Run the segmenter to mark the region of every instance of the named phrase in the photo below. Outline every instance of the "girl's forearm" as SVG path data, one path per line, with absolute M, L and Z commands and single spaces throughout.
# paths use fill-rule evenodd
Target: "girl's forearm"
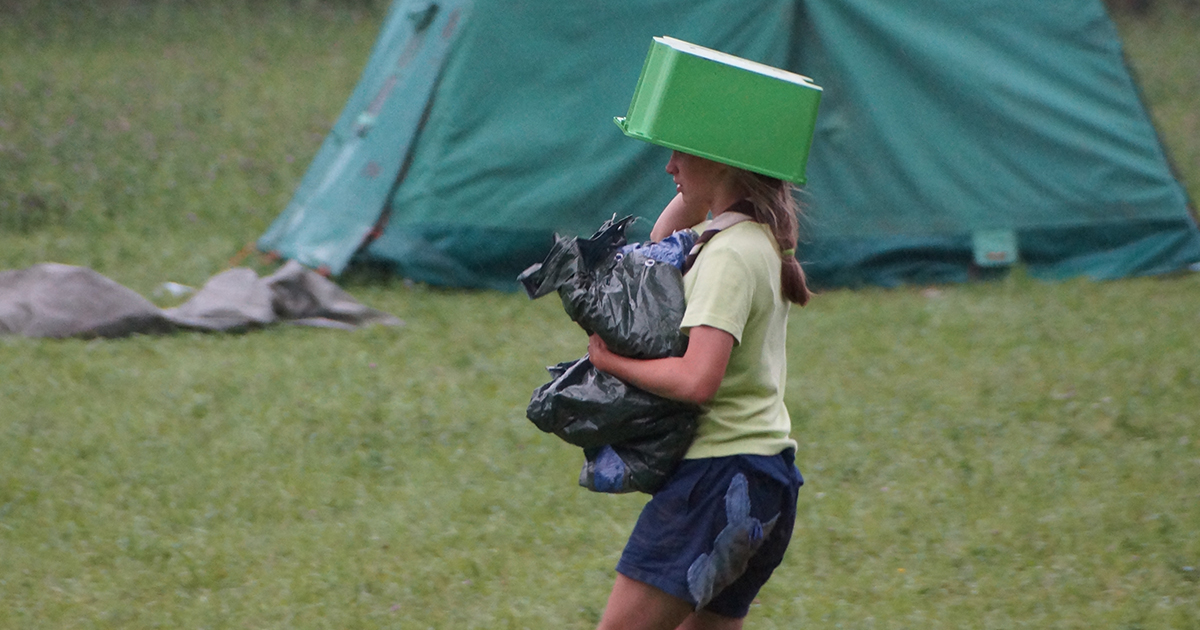
M 589 338 L 589 357 L 596 368 L 647 391 L 670 399 L 699 404 L 705 404 L 713 398 L 723 378 L 734 343 L 733 336 L 724 331 L 706 326 L 692 328 L 685 356 L 645 360 L 632 359 L 613 354 L 596 334 Z
M 677 194 L 667 205 L 656 221 L 651 233 L 651 240 L 657 242 L 680 230 L 692 227 L 702 222 L 708 213 L 706 212 L 696 219 L 697 210 L 687 207 L 681 194 Z
M 689 379 L 684 359 L 680 357 L 644 360 L 631 359 L 617 355 L 611 355 L 603 363 L 603 367 L 597 364 L 597 368 L 641 389 L 674 400 L 702 404 L 711 399 L 711 394 L 700 390 L 693 379 Z M 597 357 L 592 357 L 594 364 Z

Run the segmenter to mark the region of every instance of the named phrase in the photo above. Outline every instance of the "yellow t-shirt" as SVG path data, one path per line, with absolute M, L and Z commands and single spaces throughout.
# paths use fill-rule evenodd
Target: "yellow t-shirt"
M 680 327 L 686 334 L 692 327 L 706 325 L 729 333 L 736 339 L 725 375 L 714 397 L 701 416 L 696 438 L 685 457 L 691 459 L 741 454 L 774 455 L 797 445 L 790 437 L 791 421 L 783 401 L 786 381 L 786 338 L 787 318 L 790 304 L 782 294 L 780 282 L 780 253 L 769 228 L 759 223 L 745 221 L 722 230 L 705 245 L 684 279 L 687 307 Z

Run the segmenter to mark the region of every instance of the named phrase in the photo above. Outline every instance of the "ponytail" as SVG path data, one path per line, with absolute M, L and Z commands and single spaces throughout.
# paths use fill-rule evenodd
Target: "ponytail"
M 754 209 L 754 220 L 769 227 L 782 254 L 781 271 L 782 294 L 791 302 L 805 306 L 813 294 L 808 287 L 805 272 L 795 256 L 795 250 L 798 238 L 798 220 L 801 210 L 793 194 L 795 186 L 789 182 L 744 170 L 736 169 L 737 182 L 745 192 Z

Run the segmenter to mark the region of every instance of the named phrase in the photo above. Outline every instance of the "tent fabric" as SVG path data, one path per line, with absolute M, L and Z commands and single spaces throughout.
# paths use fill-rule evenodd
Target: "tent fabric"
M 213 277 L 197 293 L 179 307 L 162 310 L 137 293 L 91 269 L 56 263 L 43 263 L 19 270 L 0 271 L 0 335 L 57 338 L 114 338 L 137 334 L 165 334 L 181 329 L 211 332 L 243 330 L 282 322 L 319 327 L 351 329 L 373 324 L 396 326 L 403 323 L 392 315 L 364 306 L 331 281 L 293 261 L 263 279 L 251 269 L 234 267 Z
M 1093 0 L 1064 0 L 1049 10 L 1040 2 L 977 0 L 883 4 L 861 0 L 807 2 L 793 59 L 821 81 L 826 90 L 809 169 L 809 246 L 804 251 L 810 274 L 829 285 L 892 284 L 910 280 L 965 281 L 972 270 L 971 234 L 982 230 L 1007 229 L 1015 231 L 1021 258 L 1034 277 L 1057 278 L 1079 275 L 1102 279 L 1175 271 L 1200 258 L 1200 239 L 1183 188 L 1174 177 L 1124 60 L 1118 35 L 1101 2 Z
M 264 238 L 258 246 L 337 273 L 351 260 L 387 265 L 411 279 L 441 285 L 514 289 L 519 271 L 542 259 L 558 234 L 583 236 L 614 216 L 641 216 L 630 230 L 631 241 L 647 237 L 652 220 L 675 192 L 663 170 L 669 151 L 624 137 L 611 118 L 625 113 L 652 36 L 667 35 L 813 77 L 824 90 L 802 203 L 809 209 L 799 254 L 817 287 L 956 281 L 998 272 L 978 265 L 980 244 L 996 233 L 1010 235 L 1017 257 L 1034 276 L 1114 278 L 1174 271 L 1200 259 L 1200 234 L 1122 56 L 1119 38 L 1100 0 L 1063 0 L 1051 10 L 1035 0 L 931 0 L 881 4 L 864 0 L 708 0 L 684 4 L 657 0 L 616 3 L 474 0 L 441 61 L 424 69 L 437 75 L 429 90 L 406 101 L 407 122 L 419 111 L 419 126 L 384 204 L 344 211 L 387 221 L 372 240 L 365 220 L 336 244 Z M 285 212 L 268 233 L 284 222 L 312 223 L 314 232 L 340 233 L 340 217 L 312 212 L 302 222 Z M 429 2 L 398 0 L 391 14 L 412 14 Z M 341 120 L 357 119 L 366 100 L 353 96 Z M 369 65 L 360 86 L 378 81 Z M 305 181 L 327 167 L 318 158 Z M 402 38 L 376 48 L 406 46 Z
M 603 3 L 537 1 L 514 3 L 476 1 L 459 43 L 447 61 L 408 170 L 391 199 L 389 223 L 381 236 L 365 251 L 368 259 L 391 261 L 407 277 L 431 283 L 511 289 L 520 271 L 542 259 L 553 243 L 553 234 L 588 235 L 613 215 L 642 217 L 630 230 L 631 240 L 647 239 L 653 220 L 675 192 L 663 169 L 670 151 L 624 137 L 612 117 L 625 114 L 652 36 L 668 33 L 691 42 L 731 51 L 775 65 L 786 63 L 794 15 L 793 3 L 774 0 L 712 0 L 684 3 L 661 0 Z M 430 251 L 457 264 L 451 269 L 425 263 L 429 254 L 403 255 Z
M 336 124 L 323 143 L 289 205 L 257 243 L 261 250 L 275 252 L 285 248 L 288 257 L 314 268 L 340 273 L 353 255 L 374 230 L 419 129 L 426 104 L 436 82 L 442 62 L 465 18 L 466 2 L 441 0 L 437 3 L 426 1 L 393 4 L 361 78 Z

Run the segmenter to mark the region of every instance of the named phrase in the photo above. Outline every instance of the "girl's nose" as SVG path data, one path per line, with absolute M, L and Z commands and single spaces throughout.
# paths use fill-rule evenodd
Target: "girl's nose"
M 678 170 L 677 160 L 678 156 L 678 151 L 673 151 L 671 157 L 668 162 L 666 166 L 666 173 L 673 175 L 677 174 Z

